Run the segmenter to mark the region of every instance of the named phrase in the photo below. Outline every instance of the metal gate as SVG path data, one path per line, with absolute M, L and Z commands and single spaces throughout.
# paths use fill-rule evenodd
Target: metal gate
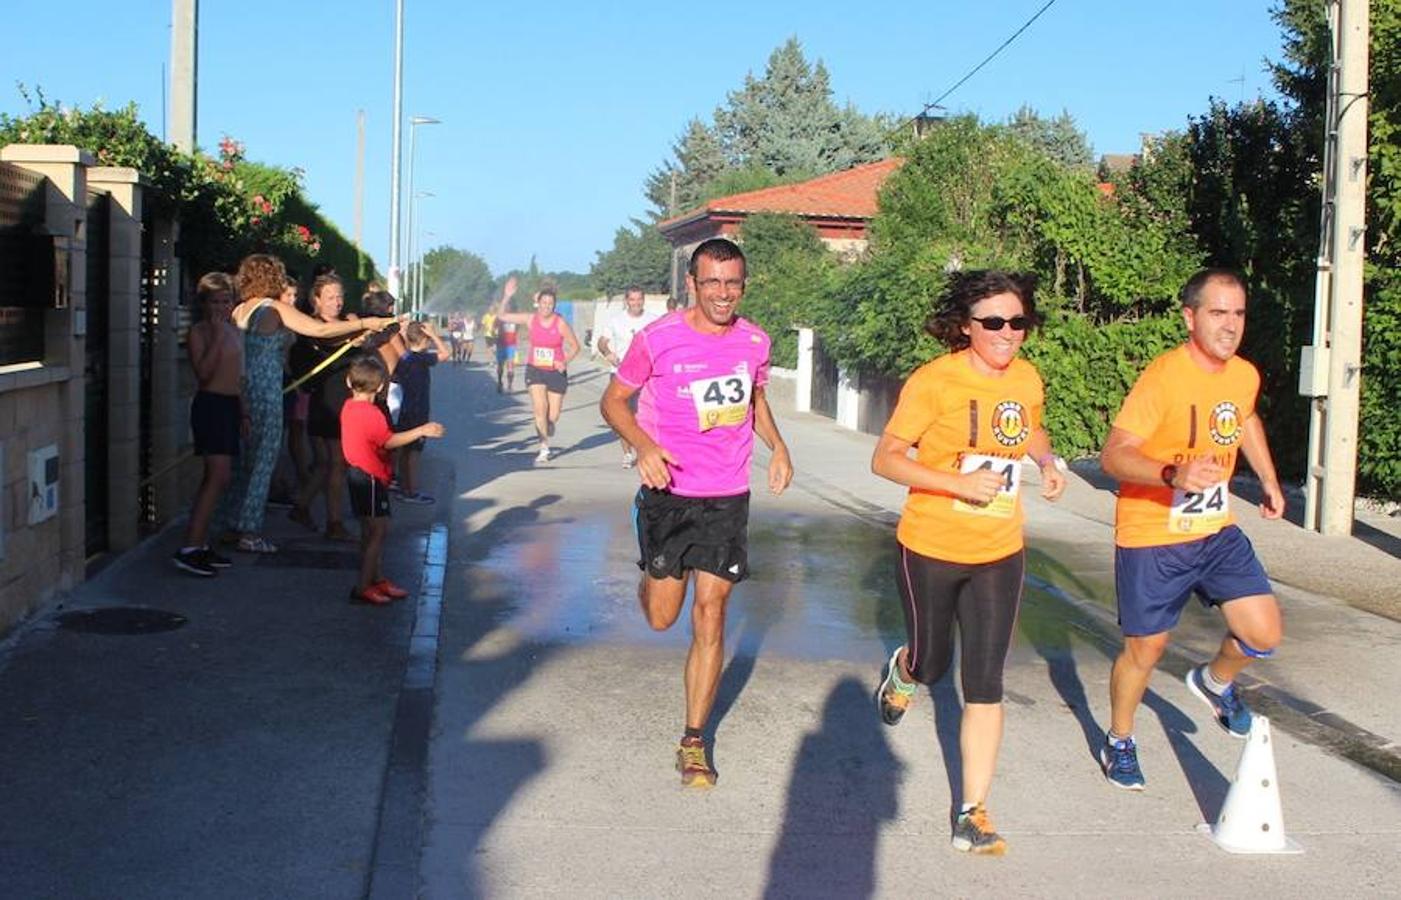
M 86 252 L 85 419 L 85 551 L 88 558 L 108 550 L 109 505 L 108 501 L 109 385 L 110 253 L 110 196 L 105 192 L 89 191 L 87 195 Z
M 821 339 L 815 337 L 813 344 L 813 366 L 811 408 L 812 412 L 832 418 L 837 416 L 838 380 L 838 367 L 836 361 L 826 352 Z
M 159 317 L 155 301 L 155 280 L 164 277 L 164 272 L 157 272 L 154 262 L 154 234 L 153 221 L 148 213 L 143 216 L 141 247 L 141 271 L 139 305 L 139 417 L 139 521 L 142 526 L 153 526 L 156 521 L 156 496 L 153 478 L 154 459 L 153 442 L 153 358 Z

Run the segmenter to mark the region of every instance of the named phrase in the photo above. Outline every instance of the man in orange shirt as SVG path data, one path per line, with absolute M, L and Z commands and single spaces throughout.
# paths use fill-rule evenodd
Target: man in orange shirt
M 1242 278 L 1228 269 L 1205 269 L 1189 278 L 1180 295 L 1189 340 L 1157 358 L 1145 369 L 1121 408 L 1100 459 L 1104 471 L 1121 482 L 1116 509 L 1116 587 L 1120 623 L 1126 642 L 1110 676 L 1112 720 L 1100 758 L 1107 779 L 1119 788 L 1142 790 L 1145 782 L 1137 759 L 1132 723 L 1150 677 L 1191 594 L 1197 593 L 1204 604 L 1220 607 L 1228 630 L 1214 659 L 1191 670 L 1185 680 L 1190 691 L 1209 706 L 1220 728 L 1242 740 L 1250 733 L 1251 714 L 1232 682 L 1252 660 L 1272 656 L 1283 635 L 1280 610 L 1264 571 L 1245 535 L 1235 526 L 1230 507 L 1229 481 L 1239 452 L 1243 452 L 1265 491 L 1260 515 L 1273 519 L 1283 516 L 1285 504 L 1260 418 L 1255 410 L 1260 380 L 1256 367 L 1236 355 L 1245 327 L 1247 292 Z

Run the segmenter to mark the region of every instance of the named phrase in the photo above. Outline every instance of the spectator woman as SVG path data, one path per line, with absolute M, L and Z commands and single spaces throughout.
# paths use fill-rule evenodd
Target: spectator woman
M 278 548 L 262 535 L 266 504 L 271 477 L 280 453 L 283 420 L 282 395 L 283 328 L 304 336 L 324 339 L 381 330 L 394 322 L 392 318 L 331 322 L 311 318 L 281 300 L 287 276 L 281 260 L 266 254 L 253 254 L 241 261 L 235 280 L 241 302 L 232 311 L 233 322 L 244 335 L 244 392 L 249 431 L 231 484 L 215 520 L 236 535 L 238 551 L 257 553 L 274 553 Z

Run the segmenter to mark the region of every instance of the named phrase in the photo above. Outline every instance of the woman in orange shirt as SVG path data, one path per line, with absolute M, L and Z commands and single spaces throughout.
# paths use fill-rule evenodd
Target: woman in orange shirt
M 1040 468 L 1043 496 L 1055 501 L 1066 485 L 1041 422 L 1044 388 L 1035 367 L 1017 356 L 1028 330 L 1036 324 L 1033 278 L 995 271 L 972 271 L 953 274 L 926 329 L 951 350 L 912 373 L 872 457 L 873 472 L 911 489 L 897 530 L 901 562 L 897 574 L 908 638 L 890 657 L 875 696 L 884 723 L 897 725 L 914 695 L 917 683 L 932 684 L 945 674 L 951 663 L 953 625 L 957 621 L 961 642 L 961 676 L 964 704 L 961 727 L 962 795 L 951 844 L 958 850 L 994 855 L 1005 852 L 1005 842 L 993 829 L 985 807 L 1002 734 L 1002 673 L 1021 597 L 1025 563 L 1021 504 L 1022 459 L 1029 456 Z

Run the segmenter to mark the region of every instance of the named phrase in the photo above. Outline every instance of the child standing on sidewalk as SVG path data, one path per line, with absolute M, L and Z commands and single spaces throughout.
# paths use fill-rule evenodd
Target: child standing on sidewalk
M 352 396 L 343 404 L 340 414 L 341 444 L 347 467 L 347 480 L 353 513 L 359 518 L 361 526 L 361 558 L 359 580 L 350 597 L 352 602 L 382 605 L 407 596 L 407 592 L 382 576 L 381 560 L 390 517 L 389 482 L 391 474 L 390 451 L 427 437 L 440 438 L 446 432 L 440 423 L 428 422 L 408 431 L 394 433 L 375 400 L 388 383 L 388 371 L 376 355 L 361 355 L 350 366 L 345 379 Z
M 195 453 L 203 458 L 203 477 L 192 507 L 182 545 L 173 558 L 174 566 L 188 573 L 204 577 L 216 575 L 216 569 L 231 566 L 231 561 L 211 550 L 207 538 L 213 510 L 232 479 L 232 460 L 240 453 L 240 438 L 248 417 L 240 394 L 243 374 L 243 337 L 232 322 L 231 312 L 238 299 L 234 278 L 220 271 L 203 275 L 197 286 L 197 302 L 204 317 L 190 328 L 187 343 L 189 357 L 198 385 L 190 413 Z
M 431 377 L 431 366 L 451 358 L 452 351 L 429 322 L 411 322 L 404 333 L 408 350 L 401 356 L 393 374 L 393 380 L 401 386 L 402 394 L 395 430 L 402 433 L 412 430 L 429 421 Z M 417 504 L 432 504 L 434 497 L 418 491 L 417 475 L 423 443 L 421 439 L 405 445 L 398 455 L 399 463 L 400 498 L 403 502 Z

